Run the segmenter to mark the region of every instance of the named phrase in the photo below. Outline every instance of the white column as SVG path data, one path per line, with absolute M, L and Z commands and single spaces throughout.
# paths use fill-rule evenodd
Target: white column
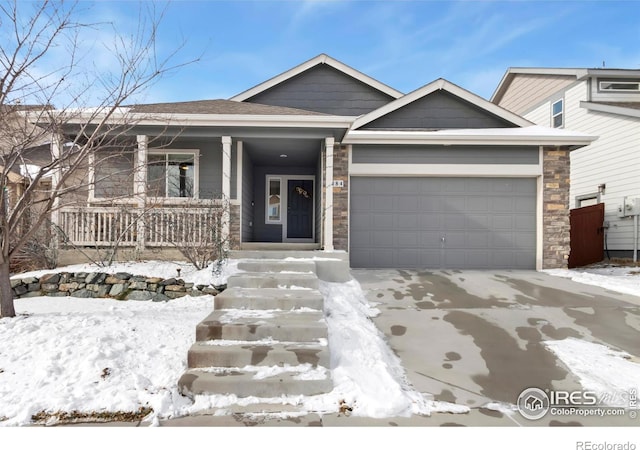
M 134 163 L 134 194 L 137 200 L 141 216 L 137 222 L 137 234 L 136 247 L 139 252 L 145 249 L 145 232 L 144 209 L 146 205 L 146 191 L 147 169 L 147 161 L 148 139 L 148 135 L 137 135 L 137 146 L 136 157 Z
M 333 171 L 334 137 L 327 137 L 325 140 L 325 194 L 324 227 L 324 251 L 334 251 L 333 240 Z
M 240 222 L 239 226 L 240 230 L 239 240 L 239 244 L 242 243 L 242 237 L 243 209 L 242 205 L 243 197 L 243 191 L 242 187 L 243 179 L 243 141 L 237 141 L 236 145 L 237 151 L 236 168 L 236 193 L 237 203 L 239 206 L 239 215 L 238 219 Z
M 230 136 L 222 136 L 222 199 L 223 203 L 222 226 L 222 234 L 224 239 L 228 241 L 228 239 L 230 232 L 230 211 L 231 203 L 230 205 L 231 189 L 231 150 L 232 140 Z
M 58 134 L 53 134 L 51 140 L 50 149 L 52 161 L 59 161 L 54 167 L 52 174 L 52 190 L 54 191 L 55 195 L 53 202 L 51 214 L 51 221 L 54 226 L 59 227 L 60 223 L 59 219 L 60 199 L 57 193 L 61 190 L 61 186 L 59 184 L 62 177 L 62 163 L 60 160 L 62 154 L 63 142 L 63 137 Z M 53 232 L 53 245 L 57 247 L 57 232 Z

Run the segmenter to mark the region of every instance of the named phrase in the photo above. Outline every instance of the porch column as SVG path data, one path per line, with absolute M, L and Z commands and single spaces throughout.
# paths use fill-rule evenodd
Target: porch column
M 232 140 L 230 136 L 222 136 L 222 199 L 223 203 L 222 220 L 222 237 L 227 243 L 227 247 L 230 233 L 230 210 L 229 212 L 231 193 L 231 150 Z
M 324 222 L 324 251 L 334 251 L 333 240 L 333 169 L 334 137 L 325 137 L 325 199 Z
M 51 243 L 54 248 L 57 248 L 59 243 L 57 230 L 60 229 L 60 198 L 57 194 L 61 189 L 60 183 L 62 176 L 62 167 L 61 163 L 57 164 L 54 163 L 54 169 L 52 172 L 52 192 L 56 193 L 56 194 L 53 200 L 52 209 L 50 216 L 53 230 Z M 54 132 L 51 138 L 50 149 L 52 161 L 60 161 L 63 145 L 63 136 Z
M 136 157 L 134 163 L 134 194 L 137 200 L 139 211 L 139 217 L 136 224 L 137 230 L 136 249 L 142 252 L 145 248 L 145 230 L 144 209 L 146 205 L 146 190 L 148 135 L 137 135 L 137 146 Z

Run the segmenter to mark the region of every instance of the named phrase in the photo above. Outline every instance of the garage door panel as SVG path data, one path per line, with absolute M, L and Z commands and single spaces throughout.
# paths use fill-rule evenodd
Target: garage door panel
M 352 177 L 351 182 L 351 259 L 353 267 L 498 268 L 535 268 L 536 179 L 398 177 L 394 178 Z M 363 203 L 371 214 L 363 215 Z

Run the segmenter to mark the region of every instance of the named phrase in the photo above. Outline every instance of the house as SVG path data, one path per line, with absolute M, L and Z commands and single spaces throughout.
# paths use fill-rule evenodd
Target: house
M 200 204 L 207 201 L 229 201 L 228 217 L 222 222 L 234 248 L 268 248 L 272 246 L 349 252 L 351 267 L 500 268 L 537 269 L 567 266 L 568 239 L 569 152 L 589 144 L 595 136 L 537 125 L 441 78 L 410 93 L 402 93 L 326 55 L 322 54 L 227 100 L 213 100 L 135 105 L 121 112 L 135 121 L 121 147 L 88 168 L 89 188 L 82 205 L 63 209 L 55 219 L 76 246 L 107 242 L 115 215 L 130 220 L 149 203 L 157 205 L 143 221 L 189 204 L 181 219 L 196 223 Z M 122 244 L 146 248 L 167 246 L 163 235 L 136 225 L 122 240 Z M 84 120 L 81 114 L 69 122 L 65 132 L 71 137 Z M 113 198 L 128 206 L 114 210 Z
M 604 202 L 608 252 L 611 257 L 630 257 L 638 244 L 634 237 L 634 220 L 631 214 L 640 212 L 640 146 L 640 70 L 567 68 L 510 68 L 506 72 L 491 99 L 493 103 L 510 110 L 539 125 L 562 129 L 574 130 L 599 136 L 598 140 L 585 147 L 570 152 L 571 167 L 570 208 L 578 208 Z

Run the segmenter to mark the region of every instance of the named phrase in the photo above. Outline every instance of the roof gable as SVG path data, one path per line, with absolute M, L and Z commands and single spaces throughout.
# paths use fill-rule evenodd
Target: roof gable
M 303 109 L 337 115 L 348 115 L 357 116 L 371 111 L 401 96 L 400 92 L 328 56 L 323 54 L 248 90 L 231 98 L 231 100 Z
M 529 126 L 531 122 L 443 79 L 439 79 L 355 120 L 352 129 L 419 129 L 424 130 L 466 128 L 503 128 Z

